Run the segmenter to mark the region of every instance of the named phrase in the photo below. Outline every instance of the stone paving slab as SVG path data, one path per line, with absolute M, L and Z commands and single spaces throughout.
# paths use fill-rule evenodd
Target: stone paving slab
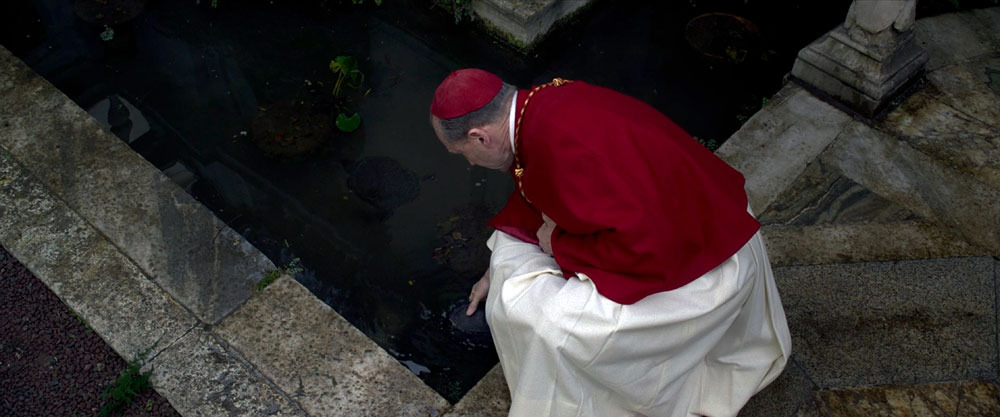
M 127 359 L 136 358 L 139 353 L 152 349 L 154 353 L 179 337 L 196 324 L 195 317 L 144 276 L 140 270 L 101 235 L 56 197 L 52 195 L 0 146 L 0 242 L 74 311 L 120 355 Z
M 996 126 L 989 125 L 934 98 L 941 91 L 932 84 L 912 96 L 887 116 L 878 126 L 880 130 L 891 133 L 902 142 L 938 161 L 945 161 L 949 168 L 965 173 L 995 188 L 1000 188 L 1000 119 L 989 121 Z M 969 91 L 962 106 L 974 112 L 976 107 L 990 107 L 1000 110 L 1000 94 L 995 94 L 991 91 L 977 95 L 973 92 L 983 86 L 977 83 L 972 85 L 956 85 L 947 87 L 952 91 L 961 89 Z
M 791 226 L 846 225 L 900 222 L 921 220 L 909 210 L 884 198 L 849 179 L 833 168 L 819 161 L 813 161 L 780 195 L 778 199 L 765 211 L 759 214 L 758 219 L 763 226 Z
M 511 403 L 509 390 L 500 364 L 497 364 L 443 417 L 507 417 Z
M 920 19 L 915 22 L 914 31 L 918 44 L 928 51 L 929 59 L 925 69 L 929 72 L 945 66 L 964 61 L 994 52 L 990 38 L 982 35 L 992 31 L 981 16 L 970 12 L 960 12 L 941 15 L 926 19 Z
M 776 266 L 891 260 L 901 260 L 986 255 L 987 251 L 968 243 L 946 230 L 917 216 L 911 211 L 871 191 L 841 174 L 838 170 L 820 161 L 813 161 L 781 194 L 767 210 L 759 215 L 772 264 Z
M 995 378 L 998 369 L 995 276 L 996 262 L 990 257 L 784 267 L 774 269 L 793 340 L 795 356 L 811 379 L 822 389 L 875 385 L 924 383 L 936 381 Z
M 778 197 L 806 168 L 808 164 L 828 146 L 841 132 L 851 117 L 813 96 L 800 86 L 789 83 L 770 100 L 765 107 L 748 120 L 716 153 L 720 157 L 743 174 L 747 181 L 745 186 L 752 209 L 758 213 L 764 212 Z
M 16 160 L 26 165 L 36 177 L 130 257 L 153 279 L 206 323 L 215 323 L 249 298 L 254 283 L 274 266 L 269 260 L 211 213 L 50 84 L 33 72 L 7 50 L 0 48 L 0 144 L 8 149 Z
M 939 225 L 956 235 L 995 254 L 1000 254 L 1000 216 L 1000 189 L 991 187 L 978 179 L 962 173 L 948 166 L 946 161 L 939 161 L 903 143 L 891 135 L 855 122 L 849 125 L 838 139 L 820 157 L 822 162 L 837 169 L 845 176 L 887 199 L 907 208 L 920 217 Z
M 1000 128 L 1000 108 L 997 104 L 1000 94 L 1000 52 L 992 57 L 949 66 L 926 74 L 926 78 L 929 82 L 931 88 L 925 88 L 924 93 L 949 106 L 961 114 L 978 122 L 996 129 Z
M 421 416 L 438 415 L 451 405 L 371 340 L 297 282 L 286 276 L 277 280 L 220 323 L 214 330 L 250 361 L 265 375 L 302 405 L 309 414 L 317 416 L 333 415 L 354 416 Z
M 994 417 L 1000 415 L 1000 392 L 994 383 L 979 381 L 964 381 L 921 385 L 869 387 L 853 389 L 822 391 L 815 394 L 815 399 L 807 408 L 798 414 L 799 417 L 867 417 L 871 416 L 972 417 Z
M 152 369 L 151 383 L 171 404 L 178 412 L 186 417 L 247 416 L 308 416 L 305 412 L 293 401 L 267 381 L 263 376 L 217 339 L 214 335 L 199 325 L 147 364 L 142 370 Z

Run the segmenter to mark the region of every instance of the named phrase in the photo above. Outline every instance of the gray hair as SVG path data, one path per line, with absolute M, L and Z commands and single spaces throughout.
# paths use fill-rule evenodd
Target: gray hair
M 493 99 L 481 108 L 461 116 L 449 119 L 439 119 L 439 130 L 445 140 L 453 143 L 461 141 L 467 134 L 470 129 L 480 127 L 503 120 L 507 115 L 509 111 L 509 102 L 518 89 L 512 85 L 507 83 L 503 83 L 502 87 Z

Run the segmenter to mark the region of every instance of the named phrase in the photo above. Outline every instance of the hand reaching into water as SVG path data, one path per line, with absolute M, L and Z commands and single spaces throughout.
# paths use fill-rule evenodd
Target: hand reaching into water
M 475 313 L 480 302 L 486 299 L 489 291 L 490 281 L 488 268 L 481 279 L 474 284 L 470 293 L 469 300 L 470 302 L 466 312 L 466 316 L 471 316 Z

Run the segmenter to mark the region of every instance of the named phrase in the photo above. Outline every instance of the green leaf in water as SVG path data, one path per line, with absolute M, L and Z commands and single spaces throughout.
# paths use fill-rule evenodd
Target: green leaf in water
M 105 26 L 105 30 L 100 34 L 100 38 L 104 41 L 109 41 L 113 40 L 114 36 L 114 30 L 108 26 L 106 24 Z
M 337 118 L 335 123 L 338 128 L 342 131 L 350 133 L 356 130 L 359 126 L 361 122 L 360 114 L 356 113 L 349 117 L 344 114 L 345 113 L 340 113 Z

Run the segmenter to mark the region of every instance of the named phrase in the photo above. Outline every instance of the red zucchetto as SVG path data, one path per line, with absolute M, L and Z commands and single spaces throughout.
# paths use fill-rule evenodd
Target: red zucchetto
M 491 101 L 501 89 L 503 84 L 502 80 L 494 74 L 480 69 L 462 69 L 453 72 L 446 77 L 437 88 L 430 108 L 431 114 L 440 119 L 450 119 L 459 117 L 481 108 Z

